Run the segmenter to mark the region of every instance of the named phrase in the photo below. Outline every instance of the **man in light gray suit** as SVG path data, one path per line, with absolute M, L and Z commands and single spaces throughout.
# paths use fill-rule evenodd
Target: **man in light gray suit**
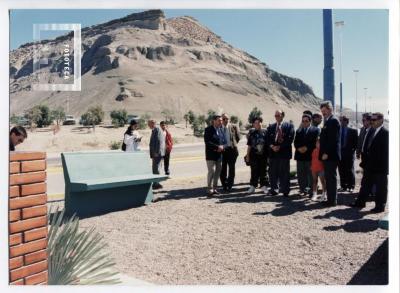
M 160 168 L 161 162 L 165 154 L 166 147 L 165 144 L 165 137 L 163 132 L 160 128 L 156 126 L 156 121 L 152 119 L 147 122 L 150 129 L 152 130 L 149 144 L 149 148 L 150 156 L 152 160 L 152 170 L 153 174 L 160 174 Z M 162 188 L 161 184 L 156 181 L 153 185 L 153 189 L 157 189 Z

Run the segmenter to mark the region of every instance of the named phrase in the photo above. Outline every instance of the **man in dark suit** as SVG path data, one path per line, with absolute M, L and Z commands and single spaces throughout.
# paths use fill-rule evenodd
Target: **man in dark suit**
M 275 115 L 276 123 L 270 125 L 267 130 L 267 142 L 269 146 L 269 172 L 271 188 L 269 194 L 272 195 L 278 195 L 278 189 L 285 197 L 289 196 L 290 188 L 290 160 L 292 157 L 292 145 L 294 137 L 294 127 L 291 123 L 284 121 L 283 122 L 285 114 L 282 110 L 276 110 Z
M 300 191 L 300 194 L 312 195 L 312 185 L 311 160 L 312 151 L 314 150 L 318 136 L 319 132 L 317 127 L 311 126 L 311 115 L 303 114 L 301 127 L 296 131 L 295 140 L 294 138 L 295 154 L 294 158 L 297 162 L 297 174 Z
M 320 106 L 321 112 L 324 118 L 324 125 L 321 132 L 320 139 L 320 148 L 319 159 L 323 162 L 326 181 L 327 195 L 328 200 L 322 203 L 326 206 L 337 206 L 337 167 L 341 158 L 340 141 L 340 121 L 332 114 L 333 108 L 330 101 L 324 101 Z
M 220 176 L 221 183 L 224 191 L 231 191 L 232 187 L 234 183 L 235 173 L 235 166 L 237 158 L 239 154 L 237 146 L 241 137 L 240 132 L 238 126 L 233 124 L 229 123 L 229 119 L 228 115 L 224 113 L 222 116 L 222 131 L 225 137 L 225 141 L 224 150 L 222 157 L 222 168 Z M 227 177 L 228 169 L 229 167 L 229 174 Z
M 376 186 L 375 197 L 375 207 L 370 211 L 376 213 L 384 212 L 387 200 L 387 190 L 389 166 L 389 132 L 383 125 L 384 118 L 382 113 L 377 112 L 372 114 L 371 121 L 374 131 L 369 131 L 366 136 L 364 144 L 363 164 L 364 172 L 361 184 L 361 188 L 357 199 L 353 205 L 353 207 L 364 208 L 369 194 L 370 194 L 374 185 Z
M 218 180 L 220 175 L 222 163 L 222 153 L 224 150 L 224 143 L 225 145 L 224 136 L 222 130 L 221 131 L 222 120 L 221 116 L 215 115 L 212 121 L 212 125 L 208 126 L 205 130 L 204 135 L 205 149 L 206 161 L 208 170 L 207 181 L 207 195 L 210 196 L 220 193 L 217 190 Z
M 22 126 L 15 126 L 10 130 L 9 143 L 9 151 L 15 151 L 15 146 L 19 144 L 24 142 L 24 141 L 27 137 L 27 133 L 24 127 Z
M 358 138 L 356 154 L 358 160 L 359 159 L 361 158 L 362 149 L 364 141 L 365 138 L 367 133 L 372 126 L 371 125 L 371 120 L 370 122 L 371 117 L 371 113 L 363 113 L 362 118 L 363 127 L 360 130 L 360 132 Z
M 339 163 L 339 169 L 340 181 L 341 189 L 338 190 L 341 192 L 346 191 L 353 192 L 355 184 L 355 172 L 354 167 L 355 153 L 357 146 L 358 135 L 357 130 L 348 127 L 349 118 L 345 116 L 340 116 L 341 128 L 341 159 Z

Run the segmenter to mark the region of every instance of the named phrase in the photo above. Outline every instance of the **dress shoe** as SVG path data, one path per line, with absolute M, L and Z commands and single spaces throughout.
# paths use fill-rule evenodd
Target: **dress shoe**
M 220 194 L 220 193 L 217 189 L 213 189 L 213 194 Z
M 326 201 L 324 201 L 320 203 L 322 204 L 322 205 L 326 207 L 334 207 L 338 204 L 335 203 L 333 203 Z
M 337 192 L 346 192 L 347 190 L 348 189 L 342 187 L 338 189 Z
M 271 196 L 276 196 L 278 193 L 274 190 L 269 190 L 268 195 Z
M 285 197 L 289 197 L 289 193 L 283 193 L 284 198 Z
M 372 213 L 381 213 L 385 211 L 385 208 L 380 207 L 376 207 L 372 209 L 369 211 Z
M 365 208 L 366 205 L 364 204 L 359 203 L 355 202 L 349 205 L 354 208 L 358 208 L 360 209 Z

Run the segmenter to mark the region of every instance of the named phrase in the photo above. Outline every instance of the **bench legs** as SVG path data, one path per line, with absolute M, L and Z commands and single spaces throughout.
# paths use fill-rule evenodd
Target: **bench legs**
M 65 209 L 66 215 L 70 216 L 75 213 L 79 218 L 89 217 L 104 214 L 110 212 L 128 209 L 133 207 L 137 207 L 142 205 L 151 203 L 153 198 L 152 185 L 150 182 L 145 184 L 137 185 L 99 190 L 79 192 L 73 192 L 66 190 L 65 195 Z

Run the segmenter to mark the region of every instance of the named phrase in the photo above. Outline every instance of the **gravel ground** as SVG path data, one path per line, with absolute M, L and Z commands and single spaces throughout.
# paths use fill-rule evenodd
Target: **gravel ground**
M 339 196 L 339 205 L 334 208 L 324 208 L 318 203 L 314 203 L 296 194 L 296 189 L 292 190 L 290 198 L 277 197 L 266 197 L 260 192 L 250 195 L 246 195 L 248 174 L 239 174 L 239 183 L 232 193 L 220 195 L 210 199 L 204 196 L 203 179 L 185 181 L 169 180 L 164 185 L 164 191 L 155 193 L 156 201 L 150 205 L 81 220 L 81 227 L 94 227 L 102 234 L 109 245 L 107 249 L 116 262 L 118 270 L 123 274 L 155 284 L 266 284 L 336 284 L 340 285 L 351 283 L 371 284 L 386 283 L 382 278 L 371 279 L 362 277 L 366 268 L 370 272 L 376 270 L 380 276 L 387 277 L 387 261 L 382 263 L 382 255 L 376 263 L 371 257 L 383 244 L 388 236 L 387 232 L 378 228 L 378 220 L 383 214 L 371 214 L 367 211 L 374 206 L 369 202 L 366 210 L 358 211 L 345 205 L 353 201 L 353 195 L 343 194 Z

